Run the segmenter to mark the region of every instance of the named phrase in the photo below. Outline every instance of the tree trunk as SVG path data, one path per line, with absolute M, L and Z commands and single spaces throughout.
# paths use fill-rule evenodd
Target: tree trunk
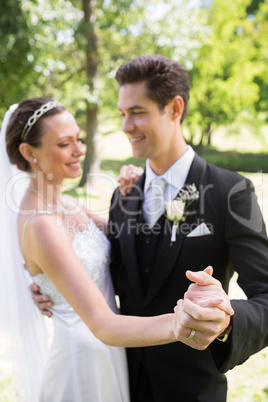
M 204 144 L 205 139 L 207 139 L 207 145 L 210 145 L 211 143 L 212 130 L 211 125 L 209 122 L 206 126 L 207 127 L 202 127 L 201 136 L 200 140 L 198 144 L 194 146 L 194 150 L 196 151 L 198 155 L 202 156 L 203 152 Z
M 100 166 L 100 162 L 97 154 L 98 142 L 98 136 L 97 132 L 98 122 L 98 112 L 97 108 L 92 109 L 87 106 L 86 115 L 86 129 L 87 133 L 86 142 L 87 149 L 83 166 L 83 174 L 79 186 L 83 186 L 86 184 L 90 184 L 90 172 L 94 171 L 98 171 Z
M 194 150 L 198 155 L 202 156 L 203 150 L 203 144 L 204 136 L 204 132 L 202 129 L 201 134 L 200 140 L 198 144 L 193 144 L 192 146 Z
M 200 156 L 202 156 L 203 152 L 203 143 L 201 140 L 197 145 L 193 145 L 193 148 L 196 153 Z
M 94 31 L 95 17 L 94 12 L 96 1 L 94 0 L 82 0 L 83 4 L 84 18 L 84 35 L 86 39 L 86 47 L 85 51 L 86 55 L 86 81 L 90 92 L 92 93 L 95 89 L 95 85 L 98 63 L 98 55 L 97 38 Z M 98 170 L 100 164 L 98 156 L 96 151 L 97 147 L 96 143 L 97 139 L 98 117 L 98 105 L 95 103 L 91 103 L 86 99 L 86 141 L 87 149 L 84 162 L 83 173 L 79 186 L 83 186 L 87 183 L 89 178 L 88 174 L 94 166 L 94 170 Z
M 211 141 L 212 133 L 211 125 L 209 125 L 207 136 L 207 146 L 210 146 L 211 145 Z

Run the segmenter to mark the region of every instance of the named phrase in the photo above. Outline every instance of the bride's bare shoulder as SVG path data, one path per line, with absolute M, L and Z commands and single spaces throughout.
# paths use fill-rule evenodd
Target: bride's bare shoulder
M 25 231 L 25 239 L 31 239 L 32 241 L 35 239 L 41 241 L 50 241 L 60 236 L 65 238 L 66 228 L 61 217 L 59 215 L 47 212 L 48 211 L 39 211 L 27 216 L 19 215 L 18 222 L 19 232 Z

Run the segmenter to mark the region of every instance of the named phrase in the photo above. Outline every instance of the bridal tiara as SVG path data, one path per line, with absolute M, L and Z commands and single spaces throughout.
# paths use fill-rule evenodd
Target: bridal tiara
M 50 110 L 58 106 L 62 106 L 61 104 L 55 101 L 50 101 L 43 105 L 33 113 L 33 114 L 28 120 L 22 132 L 21 138 L 23 142 L 24 141 L 26 140 L 27 136 L 30 131 L 32 127 L 37 121 L 38 119 Z

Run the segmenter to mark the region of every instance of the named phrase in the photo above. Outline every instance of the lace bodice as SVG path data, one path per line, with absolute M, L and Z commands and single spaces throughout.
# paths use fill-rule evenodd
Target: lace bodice
M 72 242 L 73 248 L 76 254 L 84 267 L 90 275 L 94 282 L 99 286 L 103 279 L 106 273 L 109 268 L 110 254 L 110 242 L 101 230 L 100 230 L 91 218 L 88 224 L 87 230 L 81 232 L 77 232 Z
M 80 260 L 83 266 L 89 274 L 98 287 L 101 289 L 103 280 L 109 269 L 110 251 L 110 242 L 101 230 L 97 226 L 91 218 L 88 223 L 86 231 L 76 233 L 73 239 L 72 244 L 74 251 Z M 54 285 L 45 274 L 41 273 L 33 277 L 34 282 L 40 287 L 42 293 L 46 294 L 50 297 L 54 304 L 54 305 L 62 303 L 66 301 Z

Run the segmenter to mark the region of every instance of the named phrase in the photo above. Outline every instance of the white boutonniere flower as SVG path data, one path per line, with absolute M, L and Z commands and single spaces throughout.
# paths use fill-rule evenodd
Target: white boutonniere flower
M 195 184 L 193 184 L 186 187 L 180 190 L 178 196 L 173 201 L 165 202 L 166 212 L 166 217 L 173 222 L 171 237 L 171 242 L 171 247 L 176 240 L 176 235 L 178 227 L 180 222 L 186 219 L 188 213 L 188 209 L 191 203 L 199 198 L 199 193 L 196 188 Z

